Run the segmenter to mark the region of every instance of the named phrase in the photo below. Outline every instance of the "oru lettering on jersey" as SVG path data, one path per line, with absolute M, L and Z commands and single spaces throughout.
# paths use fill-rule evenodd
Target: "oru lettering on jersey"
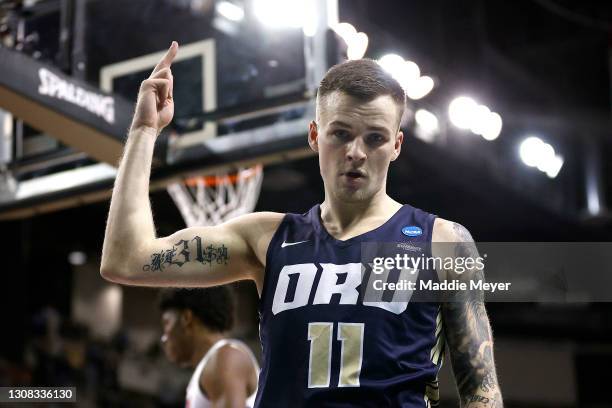
M 279 274 L 273 300 L 272 311 L 274 315 L 284 311 L 307 306 L 313 290 L 316 291 L 311 305 L 329 304 L 333 295 L 337 293 L 340 297 L 339 305 L 357 305 L 359 296 L 359 288 L 362 284 L 362 279 L 365 275 L 365 267 L 360 263 L 335 264 L 331 263 L 305 263 L 303 264 L 287 265 L 282 268 Z M 370 291 L 366 290 L 366 300 L 362 301 L 362 305 L 380 308 L 396 314 L 400 314 L 405 311 L 411 296 L 411 292 L 399 300 L 394 298 L 391 302 L 382 300 L 383 292 Z M 402 269 L 400 273 L 400 279 L 414 279 L 417 275 L 413 269 Z M 314 284 L 318 268 L 321 268 L 321 277 L 316 286 Z M 339 284 L 339 276 L 346 274 L 346 279 Z M 370 279 L 380 279 L 379 275 L 370 274 Z M 368 282 L 367 288 L 374 287 Z M 381 275 L 386 278 L 388 275 Z

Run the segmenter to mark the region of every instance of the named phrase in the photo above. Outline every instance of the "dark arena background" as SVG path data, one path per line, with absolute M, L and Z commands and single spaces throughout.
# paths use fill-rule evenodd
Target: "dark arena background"
M 608 2 L 556 0 L 339 0 L 0 0 L 0 233 L 1 309 L 0 386 L 70 386 L 78 389 L 77 407 L 179 407 L 184 405 L 184 391 L 191 372 L 169 364 L 160 349 L 160 316 L 155 289 L 117 286 L 100 277 L 100 258 L 111 191 L 139 86 L 173 39 L 182 46 L 174 65 L 176 113 L 173 121 L 157 141 L 150 196 L 159 237 L 185 227 L 185 214 L 195 202 L 176 203 L 176 190 L 189 191 L 197 177 L 263 168 L 262 184 L 240 197 L 223 197 L 235 206 L 250 199 L 255 210 L 303 213 L 324 197 L 317 159 L 307 145 L 308 124 L 314 114 L 314 90 L 328 67 L 350 58 L 374 58 L 398 79 L 408 94 L 407 112 L 401 124 L 406 136 L 400 157 L 390 167 L 387 191 L 395 199 L 465 225 L 477 242 L 609 242 L 612 237 L 612 220 L 608 204 L 612 199 L 612 86 L 612 5 Z M 488 302 L 487 306 L 494 335 L 497 369 L 506 407 L 612 407 L 612 306 L 604 298 L 571 301 Z M 245 281 L 233 285 L 237 304 L 234 336 L 247 342 L 260 357 L 256 285 Z M 459 403 L 448 356 L 440 374 L 440 407 L 456 407 Z M 612 274 L 611 264 L 583 270 L 585 279 Z

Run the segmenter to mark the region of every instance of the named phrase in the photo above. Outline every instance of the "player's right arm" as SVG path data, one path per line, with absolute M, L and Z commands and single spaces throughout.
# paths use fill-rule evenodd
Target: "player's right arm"
M 147 228 L 130 227 L 129 223 L 123 224 L 109 221 L 103 251 L 101 273 L 104 278 L 117 283 L 142 286 L 156 286 L 201 287 L 219 285 L 239 280 L 253 279 L 260 290 L 262 286 L 267 246 L 283 215 L 272 213 L 255 213 L 243 216 L 217 226 L 186 228 L 166 237 L 156 238 L 152 235 L 142 236 L 138 234 Z
M 267 246 L 275 230 L 282 218 L 282 214 L 268 213 L 250 214 L 217 226 L 188 228 L 162 238 L 157 238 L 149 198 L 149 179 L 155 140 L 158 134 L 172 119 L 174 108 L 172 95 L 173 79 L 170 67 L 179 47 L 174 42 L 167 53 L 157 65 L 149 78 L 142 83 L 132 124 L 118 171 L 112 196 L 104 240 L 101 263 L 101 275 L 111 281 L 124 284 L 148 286 L 210 286 L 243 279 L 254 279 L 261 289 Z

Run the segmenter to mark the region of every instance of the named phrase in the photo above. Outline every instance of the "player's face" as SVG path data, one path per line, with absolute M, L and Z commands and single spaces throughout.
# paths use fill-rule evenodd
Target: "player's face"
M 310 146 L 319 154 L 320 169 L 327 193 L 333 198 L 348 202 L 368 200 L 377 194 L 384 194 L 386 190 L 386 181 L 389 164 L 399 156 L 404 135 L 399 131 L 398 120 L 399 108 L 390 96 L 381 96 L 367 103 L 362 102 L 340 91 L 336 91 L 319 101 L 318 112 L 318 123 L 311 123 L 309 135 Z
M 167 358 L 172 362 L 176 364 L 183 365 L 189 363 L 190 357 L 190 342 L 181 321 L 181 312 L 177 310 L 168 310 L 163 312 L 161 319 L 163 333 L 162 338 L 162 346 Z

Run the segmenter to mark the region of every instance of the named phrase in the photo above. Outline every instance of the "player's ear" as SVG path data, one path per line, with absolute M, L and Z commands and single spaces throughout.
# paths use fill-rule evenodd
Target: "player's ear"
M 314 120 L 310 122 L 309 127 L 308 138 L 308 142 L 312 150 L 318 153 L 318 126 L 317 124 Z
M 181 325 L 184 328 L 190 326 L 193 322 L 194 316 L 192 311 L 188 309 L 185 309 L 180 312 L 180 317 L 179 317 Z
M 391 161 L 395 161 L 399 156 L 401 152 L 401 148 L 403 141 L 404 135 L 403 133 L 400 129 L 396 135 L 396 136 L 394 144 L 394 153 L 393 153 Z

